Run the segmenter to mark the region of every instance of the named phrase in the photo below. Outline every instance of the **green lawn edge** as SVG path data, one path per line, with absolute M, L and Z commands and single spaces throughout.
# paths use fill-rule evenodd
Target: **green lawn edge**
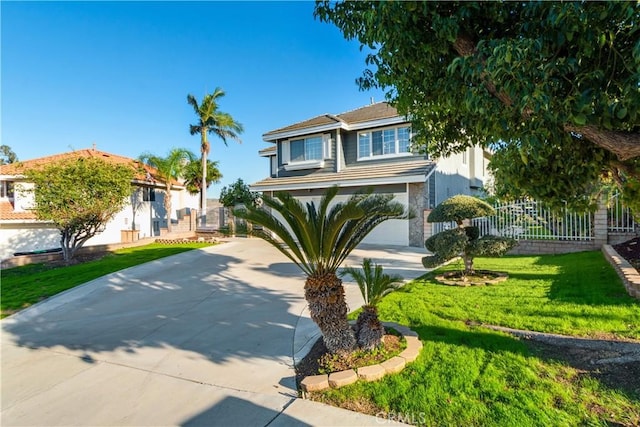
M 186 242 L 168 245 L 156 243 L 141 246 L 118 249 L 107 254 L 101 259 L 73 265 L 53 267 L 46 264 L 32 264 L 3 270 L 0 279 L 0 318 L 4 318 L 19 311 L 62 292 L 103 276 L 120 270 L 191 250 L 203 248 L 212 245 L 211 243 L 195 242 Z

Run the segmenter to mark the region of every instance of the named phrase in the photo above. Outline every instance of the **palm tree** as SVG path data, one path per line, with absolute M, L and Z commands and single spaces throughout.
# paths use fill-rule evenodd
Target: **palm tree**
M 330 205 L 338 193 L 338 186 L 327 189 L 317 208 L 314 202 L 304 205 L 288 193 L 282 192 L 276 193 L 275 197 L 264 196 L 257 206 L 249 205 L 245 208 L 234 211 L 238 217 L 262 226 L 264 230 L 254 233 L 274 246 L 295 263 L 307 276 L 304 288 L 312 320 L 319 326 L 327 349 L 332 353 L 352 351 L 356 344 L 354 333 L 347 321 L 347 307 L 342 281 L 336 274 L 337 269 L 356 246 L 378 225 L 388 219 L 408 218 L 403 205 L 392 200 L 392 195 L 372 194 L 372 190 L 360 192 L 351 196 L 348 200 Z M 277 216 L 264 208 L 277 212 Z
M 193 195 L 199 194 L 202 190 L 202 168 L 200 159 L 193 160 L 186 165 L 184 173 L 185 185 L 188 192 Z M 223 176 L 218 168 L 218 162 L 214 162 L 207 160 L 206 172 L 207 176 L 207 181 L 206 188 L 210 187 L 210 184 L 219 182 Z
M 365 303 L 356 323 L 356 332 L 358 344 L 361 348 L 370 350 L 380 346 L 384 332 L 384 328 L 378 317 L 377 305 L 385 295 L 396 289 L 397 285 L 402 282 L 403 278 L 398 275 L 391 275 L 383 273 L 383 267 L 374 263 L 372 269 L 372 260 L 368 258 L 364 258 L 362 266 L 362 270 L 351 267 L 344 268 L 341 275 L 349 275 L 355 280 L 359 287 Z
M 202 182 L 206 182 L 207 178 L 207 157 L 210 152 L 210 144 L 208 140 L 208 134 L 212 133 L 218 136 L 227 146 L 227 139 L 230 138 L 241 142 L 239 136 L 243 131 L 243 125 L 235 121 L 231 115 L 218 110 L 218 100 L 225 96 L 225 92 L 220 88 L 216 88 L 212 94 L 206 94 L 200 104 L 192 94 L 187 95 L 187 102 L 193 107 L 198 119 L 198 123 L 194 125 L 190 125 L 190 131 L 191 135 L 200 134 L 201 138 L 201 150 Z M 206 187 L 201 188 L 200 208 L 202 225 L 206 226 Z
M 165 184 L 165 190 L 164 205 L 167 216 L 167 226 L 168 232 L 171 232 L 171 190 L 174 182 L 183 176 L 185 166 L 196 158 L 195 154 L 188 150 L 180 148 L 173 148 L 166 157 L 162 157 L 148 153 L 144 153 L 139 157 L 139 161 L 144 164 L 152 167 L 156 169 L 157 175 Z

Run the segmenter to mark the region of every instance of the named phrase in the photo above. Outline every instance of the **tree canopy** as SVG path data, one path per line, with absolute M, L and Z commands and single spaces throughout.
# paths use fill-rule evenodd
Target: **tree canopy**
M 184 172 L 185 185 L 188 192 L 193 195 L 199 194 L 202 189 L 202 172 L 201 159 L 196 159 L 186 164 Z M 213 183 L 216 183 L 220 181 L 223 176 L 218 168 L 218 162 L 214 162 L 207 160 L 208 165 L 206 169 L 207 179 L 206 189 Z
M 221 204 L 225 207 L 229 208 L 241 204 L 249 205 L 253 206 L 258 198 L 259 197 L 257 193 L 251 191 L 248 185 L 239 177 L 236 182 L 222 188 L 219 199 Z
M 243 125 L 235 120 L 230 114 L 220 111 L 218 105 L 221 98 L 225 96 L 224 90 L 218 87 L 210 94 L 206 94 L 203 98 L 200 104 L 192 94 L 187 95 L 187 103 L 192 106 L 198 119 L 197 123 L 190 125 L 190 135 L 200 134 L 201 143 L 201 158 L 200 163 L 202 170 L 201 178 L 200 182 L 207 182 L 209 175 L 206 171 L 209 164 L 207 157 L 210 152 L 210 144 L 208 138 L 208 134 L 212 134 L 218 136 L 227 146 L 227 139 L 233 139 L 241 143 L 239 135 L 244 131 Z M 200 206 L 202 226 L 206 225 L 206 211 L 207 201 L 205 188 L 201 188 Z
M 6 145 L 2 144 L 4 145 L 0 145 L 0 165 L 8 164 L 17 162 L 18 160 L 17 156 L 10 146 Z
M 167 217 L 167 226 L 168 232 L 172 232 L 171 221 L 172 208 L 171 197 L 171 190 L 175 181 L 184 177 L 185 171 L 190 162 L 195 161 L 196 155 L 189 150 L 182 148 L 172 148 L 166 156 L 159 156 L 148 152 L 144 153 L 139 157 L 139 161 L 156 169 L 156 173 L 164 182 L 164 205 Z
M 39 220 L 52 221 L 61 233 L 61 243 L 64 259 L 67 263 L 72 260 L 77 250 L 81 248 L 87 240 L 103 230 L 106 225 L 125 205 L 132 190 L 131 182 L 134 175 L 133 166 L 108 163 L 98 158 L 78 158 L 51 164 L 40 168 L 24 171 L 27 181 L 34 183 L 34 212 Z
M 416 145 L 435 155 L 447 155 L 476 144 L 496 150 L 491 164 L 496 178 L 496 191 L 504 195 L 530 195 L 557 206 L 566 201 L 574 207 L 585 207 L 593 201 L 603 177 L 614 182 L 623 190 L 628 202 L 640 203 L 640 8 L 634 1 L 601 2 L 335 2 L 317 1 L 315 13 L 320 20 L 335 24 L 348 39 L 356 39 L 371 52 L 365 61 L 368 67 L 357 81 L 362 89 L 381 87 L 398 110 L 412 119 Z

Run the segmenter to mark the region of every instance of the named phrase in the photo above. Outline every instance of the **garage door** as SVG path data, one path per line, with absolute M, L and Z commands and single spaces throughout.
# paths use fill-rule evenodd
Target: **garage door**
M 371 244 L 409 246 L 409 220 L 388 220 L 377 226 L 361 243 Z M 395 193 L 395 200 L 406 206 L 408 205 L 408 197 L 406 193 Z M 303 203 L 312 201 L 318 204 L 321 197 L 308 197 L 302 196 L 297 198 Z M 348 196 L 338 196 L 334 200 L 337 202 L 346 201 Z

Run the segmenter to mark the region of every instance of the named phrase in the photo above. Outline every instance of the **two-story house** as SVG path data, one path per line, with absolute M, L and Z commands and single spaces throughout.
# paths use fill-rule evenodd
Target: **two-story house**
M 399 115 L 395 108 L 383 101 L 340 114 L 326 114 L 270 131 L 263 135 L 264 141 L 273 144 L 258 153 L 269 159 L 270 169 L 269 177 L 251 185 L 251 190 L 271 194 L 278 191 L 290 192 L 303 202 L 318 201 L 326 188 L 337 184 L 341 187 L 340 195 L 343 199 L 364 187 L 373 187 L 376 193 L 394 194 L 396 200 L 413 210 L 415 217 L 408 220 L 390 220 L 380 225 L 365 239 L 364 243 L 423 247 L 426 212 L 450 196 L 457 194 L 478 195 L 486 183 L 489 154 L 480 147 L 469 148 L 464 152 L 445 158 L 436 159 L 417 152 L 412 145 L 411 121 Z
M 174 181 L 172 191 L 172 213 L 166 213 L 164 206 L 164 183 L 154 168 L 141 164 L 133 159 L 101 151 L 94 148 L 74 151 L 0 166 L 0 256 L 0 260 L 10 258 L 15 253 L 41 251 L 60 248 L 60 233 L 50 222 L 38 220 L 32 210 L 33 202 L 32 184 L 25 180 L 24 171 L 60 161 L 81 157 L 98 157 L 105 161 L 118 164 L 131 164 L 139 171 L 132 180 L 133 191 L 128 204 L 106 225 L 105 230 L 88 240 L 85 246 L 119 243 L 127 242 L 147 237 L 161 236 L 166 230 L 168 219 L 176 224 L 188 214 L 190 218 L 198 205 L 198 197 L 190 195 L 182 184 Z M 189 218 L 190 223 L 181 228 L 195 228 L 195 219 Z

